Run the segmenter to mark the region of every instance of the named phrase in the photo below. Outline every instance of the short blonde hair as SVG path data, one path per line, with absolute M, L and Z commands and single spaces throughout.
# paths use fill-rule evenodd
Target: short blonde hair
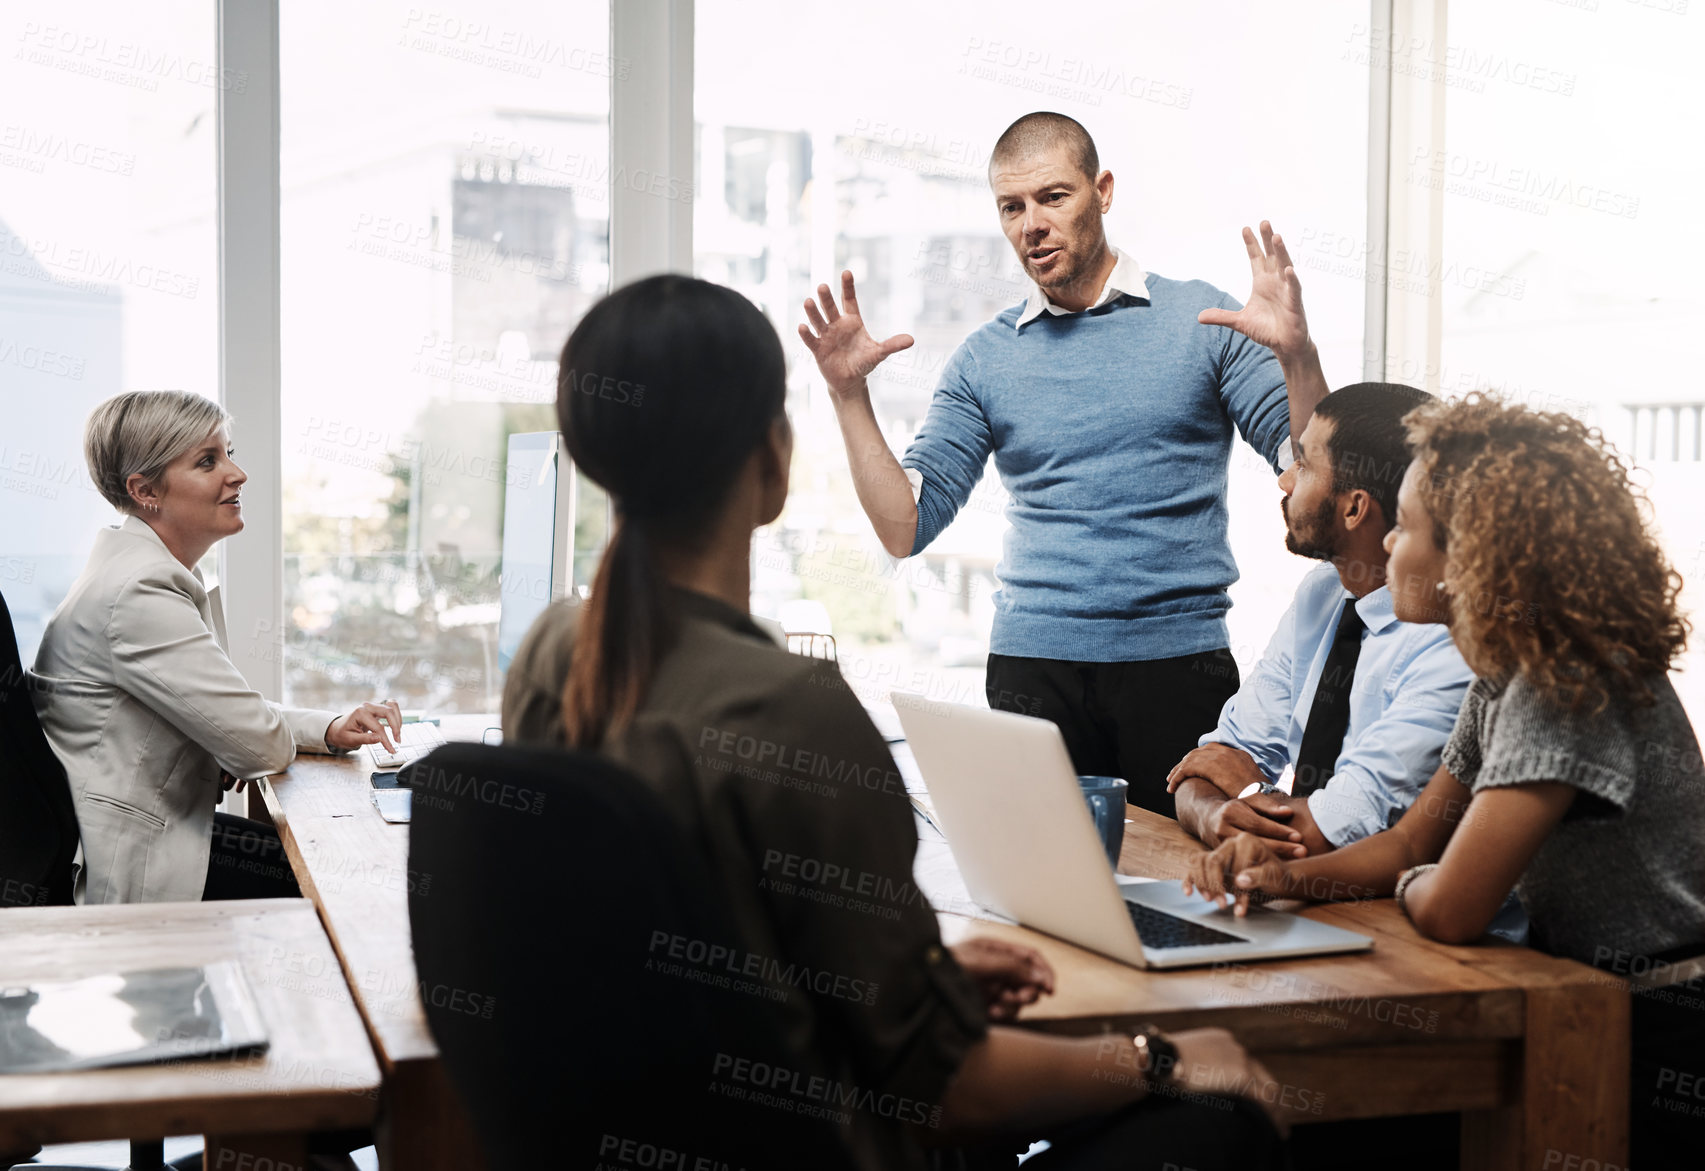
M 157 481 L 171 463 L 206 438 L 216 428 L 231 421 L 231 416 L 217 403 L 193 392 L 168 390 L 126 392 L 100 403 L 90 415 L 85 428 L 84 449 L 87 468 L 100 494 L 119 511 L 132 514 L 137 511 L 127 486 L 130 475 L 139 474 L 149 481 Z

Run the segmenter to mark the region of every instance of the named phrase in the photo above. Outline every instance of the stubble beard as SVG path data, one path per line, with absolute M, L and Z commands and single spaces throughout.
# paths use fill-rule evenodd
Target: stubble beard
M 1300 532 L 1290 519 L 1288 500 L 1281 499 L 1281 509 L 1286 521 L 1285 543 L 1287 550 L 1294 554 L 1315 560 L 1332 561 L 1337 555 L 1337 550 L 1331 547 L 1331 541 L 1321 541 L 1321 534 L 1328 534 L 1334 509 L 1332 500 L 1325 500 L 1308 519 L 1308 531 Z

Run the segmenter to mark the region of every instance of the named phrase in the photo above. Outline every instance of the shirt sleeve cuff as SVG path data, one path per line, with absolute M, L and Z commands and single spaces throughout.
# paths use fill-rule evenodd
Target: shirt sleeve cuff
M 341 750 L 331 748 L 327 742 L 326 735 L 331 724 L 339 718 L 339 713 L 331 711 L 292 709 L 284 709 L 285 720 L 291 731 L 295 747 L 300 751 L 322 754 L 341 754 Z
M 1511 787 L 1525 784 L 1559 782 L 1599 797 L 1620 812 L 1625 812 L 1632 803 L 1635 778 L 1631 774 L 1577 758 L 1571 751 L 1564 749 L 1534 749 L 1513 754 L 1482 765 L 1473 788 Z
M 947 1086 L 963 1062 L 968 1051 L 988 1035 L 987 1011 L 982 995 L 945 946 L 937 942 L 927 948 L 923 959 L 930 992 L 925 995 L 932 998 L 924 1033 L 908 1059 L 889 1072 L 888 1087 L 931 1106 L 933 1120 L 926 1123 L 933 1128 L 939 1121 L 940 1103 Z
M 1281 476 L 1294 462 L 1295 457 L 1290 435 L 1287 433 L 1281 440 L 1275 463 Z
M 1480 762 L 1476 752 L 1471 750 L 1469 746 L 1459 744 L 1457 737 L 1453 734 L 1452 738 L 1446 743 L 1441 753 L 1441 765 L 1464 786 L 1473 789 L 1480 770 Z
M 1365 800 L 1348 795 L 1341 785 L 1335 792 L 1330 781 L 1308 797 L 1309 811 L 1322 835 L 1336 849 L 1381 832 L 1387 828 L 1385 822 Z
M 923 478 L 921 472 L 914 468 L 907 467 L 902 469 L 910 487 L 915 505 L 920 501 Z

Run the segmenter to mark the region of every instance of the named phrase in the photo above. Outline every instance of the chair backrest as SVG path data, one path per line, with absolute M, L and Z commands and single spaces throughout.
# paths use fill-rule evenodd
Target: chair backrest
M 702 858 L 659 796 L 628 772 L 596 756 L 556 749 L 451 744 L 436 750 L 413 769 L 410 914 L 418 974 L 431 1028 L 493 1169 L 638 1165 L 835 1168 L 852 1166 L 840 1129 L 790 1096 L 790 1087 L 811 1086 L 818 1064 L 786 1043 L 777 1001 L 795 992 L 754 973 Z M 678 1162 L 655 1162 L 674 1151 Z
M 72 902 L 72 862 L 77 849 L 79 830 L 66 773 L 41 728 L 19 652 L 9 609 L 0 595 L 0 908 L 22 905 L 64 905 Z

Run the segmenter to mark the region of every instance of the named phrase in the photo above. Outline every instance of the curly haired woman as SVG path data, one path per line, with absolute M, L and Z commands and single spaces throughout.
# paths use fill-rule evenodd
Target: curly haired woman
M 1444 623 L 1475 675 L 1439 769 L 1414 806 L 1393 829 L 1318 858 L 1283 861 L 1259 838 L 1244 834 L 1199 858 L 1185 886 L 1243 913 L 1252 894 L 1307 898 L 1311 889 L 1396 898 L 1421 934 L 1452 944 L 1477 940 L 1512 887 L 1527 907 L 1533 945 L 1630 979 L 1633 1002 L 1631 1128 L 1633 1167 L 1695 1167 L 1705 1130 L 1679 1086 L 1705 1081 L 1705 776 L 1698 742 L 1667 676 L 1690 631 L 1676 604 L 1681 583 L 1654 539 L 1623 463 L 1601 436 L 1571 416 L 1530 411 L 1477 394 L 1460 402 L 1423 407 L 1406 418 L 1416 456 L 1400 488 L 1396 527 L 1387 538 L 1396 614 L 1403 621 Z

